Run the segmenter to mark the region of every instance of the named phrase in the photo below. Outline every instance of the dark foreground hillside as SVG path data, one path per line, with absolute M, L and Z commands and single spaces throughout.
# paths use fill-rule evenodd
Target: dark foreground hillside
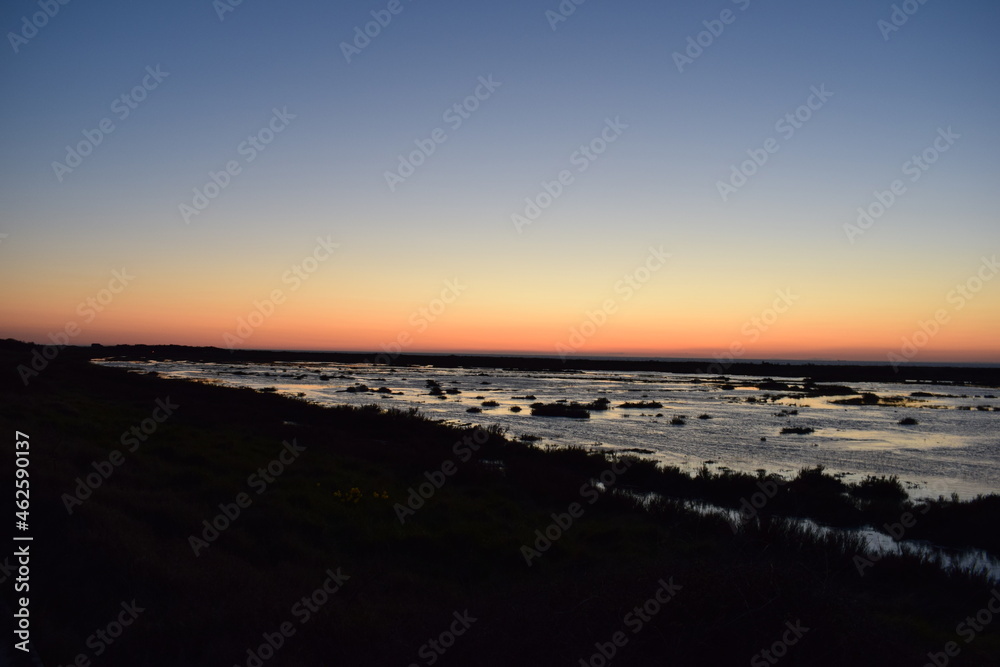
M 817 539 L 767 517 L 734 533 L 730 524 L 664 499 L 644 507 L 636 494 L 663 482 L 649 465 L 632 459 L 611 459 L 577 450 L 548 452 L 491 432 L 444 426 L 407 413 L 324 408 L 275 395 L 137 375 L 58 357 L 25 386 L 14 369 L 30 352 L 15 348 L 2 351 L 0 424 L 10 440 L 18 430 L 30 437 L 32 641 L 45 665 L 201 666 L 454 665 L 847 665 L 1000 664 L 999 614 L 1000 592 L 984 580 L 902 558 L 875 559 L 858 574 L 859 545 L 843 538 Z M 6 492 L 13 494 L 12 446 L 1 464 Z M 2 598 L 12 608 L 17 600 L 6 569 Z

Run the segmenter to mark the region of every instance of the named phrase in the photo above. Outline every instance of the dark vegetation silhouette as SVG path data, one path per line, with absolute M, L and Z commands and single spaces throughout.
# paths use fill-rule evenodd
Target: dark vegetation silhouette
M 920 664 L 955 637 L 955 623 L 983 607 L 994 585 L 975 573 L 943 570 L 923 556 L 885 555 L 860 576 L 854 558 L 868 554 L 864 542 L 847 532 L 814 533 L 792 517 L 845 527 L 896 522 L 908 511 L 919 515 L 906 537 L 954 547 L 979 547 L 999 554 L 1000 496 L 913 503 L 895 477 L 872 477 L 850 485 L 818 468 L 802 470 L 793 479 L 703 468 L 696 475 L 635 456 L 538 447 L 533 436 L 512 441 L 500 428 L 478 430 L 436 423 L 414 411 L 323 406 L 275 394 L 189 382 L 95 366 L 67 349 L 25 387 L 14 369 L 30 358 L 30 346 L 0 345 L 0 426 L 31 434 L 32 523 L 36 544 L 32 581 L 33 637 L 46 664 L 63 664 L 86 649 L 85 640 L 126 601 L 134 599 L 147 610 L 103 655 L 104 665 L 246 665 L 247 650 L 290 618 L 291 605 L 321 585 L 327 569 L 340 567 L 351 578 L 265 665 L 423 664 L 416 652 L 452 620 L 452 612 L 467 610 L 479 620 L 448 651 L 441 664 L 575 664 L 623 627 L 623 615 L 650 598 L 660 578 L 671 578 L 684 588 L 615 658 L 616 665 L 744 665 L 796 618 L 812 629 L 786 658 L 790 664 L 835 665 Z M 247 486 L 247 476 L 273 459 L 288 439 L 295 439 L 306 451 L 197 558 L 187 538 Z M 180 407 L 70 516 L 61 498 L 117 448 L 124 430 L 148 417 L 156 400 L 168 397 Z M 580 498 L 582 486 L 600 478 L 617 461 L 631 464 L 529 568 L 520 550 Z M 446 461 L 456 462 L 456 472 L 403 524 L 393 509 Z M 699 509 L 702 503 L 738 510 L 771 479 L 775 491 L 763 507 L 737 524 Z M 1000 652 L 998 634 L 987 631 L 962 648 L 963 663 L 988 665 Z M 457 462 L 454 444 L 475 435 L 481 444 L 470 461 Z M 0 594 L 10 604 L 13 590 L 6 585 Z

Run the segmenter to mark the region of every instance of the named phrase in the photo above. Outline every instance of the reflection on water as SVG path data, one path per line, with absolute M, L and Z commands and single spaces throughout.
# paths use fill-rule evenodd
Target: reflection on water
M 949 571 L 953 570 L 980 573 L 995 582 L 1000 582 L 1000 561 L 981 549 L 955 549 L 943 547 L 922 541 L 906 540 L 898 542 L 888 535 L 872 528 L 845 529 L 823 526 L 810 519 L 787 519 L 792 523 L 820 536 L 838 533 L 859 537 L 865 546 L 865 555 L 861 565 L 863 570 L 868 563 L 877 563 L 881 556 L 903 554 L 915 556 L 936 564 L 943 569 Z M 730 523 L 738 526 L 747 519 L 740 511 L 722 508 L 702 503 L 690 503 L 686 506 L 706 514 L 716 514 L 722 516 Z
M 748 471 L 764 468 L 770 472 L 792 473 L 805 466 L 821 465 L 851 481 L 870 475 L 896 474 L 909 485 L 912 497 L 1000 492 L 1000 402 L 990 389 L 912 384 L 848 383 L 855 391 L 905 399 L 889 405 L 836 405 L 844 396 L 796 398 L 790 391 L 764 391 L 751 386 L 763 378 L 730 376 L 728 384 L 707 376 L 689 376 L 650 372 L 532 372 L 489 369 L 450 369 L 322 363 L 226 364 L 178 362 L 104 362 L 109 365 L 257 389 L 268 388 L 324 404 L 377 404 L 387 407 L 417 407 L 427 415 L 455 423 L 498 424 L 509 428 L 511 436 L 541 436 L 541 444 L 596 447 L 607 450 L 641 448 L 660 461 L 690 469 L 708 465 Z M 586 403 L 601 397 L 610 399 L 613 410 L 591 413 L 591 419 L 532 417 L 529 405 L 534 402 L 576 401 Z M 661 408 L 622 409 L 622 402 L 660 402 Z M 782 428 L 808 427 L 816 430 L 807 435 L 781 434 Z M 429 379 L 441 385 L 442 396 L 430 395 Z M 908 416 L 919 423 L 909 426 L 898 423 Z M 346 391 L 361 384 L 374 391 Z M 684 417 L 684 425 L 671 425 L 673 417 Z M 482 407 L 483 401 L 496 401 L 497 407 Z M 466 412 L 471 407 L 480 407 L 481 413 Z

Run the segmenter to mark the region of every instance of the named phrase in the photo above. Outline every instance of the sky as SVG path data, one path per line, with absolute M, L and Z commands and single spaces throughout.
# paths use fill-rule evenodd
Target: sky
M 752 0 L 714 2 L 403 0 L 346 3 L 191 0 L 162 3 L 13 1 L 0 9 L 0 80 L 6 93 L 0 112 L 0 336 L 41 343 L 170 343 L 241 348 L 681 357 L 1000 362 L 1000 236 L 996 157 L 1000 149 L 999 4 L 982 0 L 908 2 Z

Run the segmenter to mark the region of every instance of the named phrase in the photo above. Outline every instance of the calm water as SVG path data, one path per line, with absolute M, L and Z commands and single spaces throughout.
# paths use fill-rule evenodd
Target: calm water
M 509 436 L 534 435 L 542 438 L 539 444 L 561 446 L 575 445 L 610 450 L 639 448 L 650 451 L 644 455 L 691 470 L 709 461 L 709 467 L 792 474 L 802 467 L 820 464 L 852 481 L 870 474 L 896 474 L 907 484 L 914 498 L 956 493 L 964 498 L 1000 490 L 1000 404 L 994 389 L 910 384 L 847 383 L 851 388 L 880 395 L 909 397 L 899 406 L 844 406 L 831 403 L 841 397 L 769 399 L 784 392 L 758 390 L 746 384 L 762 378 L 730 376 L 731 390 L 707 377 L 647 372 L 531 372 L 488 369 L 391 368 L 363 364 L 291 363 L 233 364 L 169 362 L 105 362 L 107 365 L 256 389 L 268 387 L 323 404 L 378 404 L 385 407 L 418 408 L 426 415 L 460 424 L 499 424 L 509 429 Z M 607 397 L 615 408 L 583 420 L 530 416 L 531 402 L 586 401 Z M 437 381 L 444 390 L 456 388 L 462 393 L 449 395 L 443 400 L 429 394 L 427 380 Z M 664 405 L 657 409 L 624 409 L 617 406 L 626 401 L 656 401 Z M 393 393 L 351 393 L 344 390 L 359 383 L 374 389 L 386 387 Z M 782 427 L 812 427 L 816 432 L 806 435 L 780 434 Z M 500 404 L 475 415 L 465 411 L 487 399 Z M 906 416 L 919 420 L 917 426 L 902 426 L 897 423 Z M 934 393 L 933 397 L 909 398 L 914 391 Z M 685 425 L 671 425 L 671 418 L 685 416 Z M 521 413 L 510 412 L 511 406 L 521 406 Z

